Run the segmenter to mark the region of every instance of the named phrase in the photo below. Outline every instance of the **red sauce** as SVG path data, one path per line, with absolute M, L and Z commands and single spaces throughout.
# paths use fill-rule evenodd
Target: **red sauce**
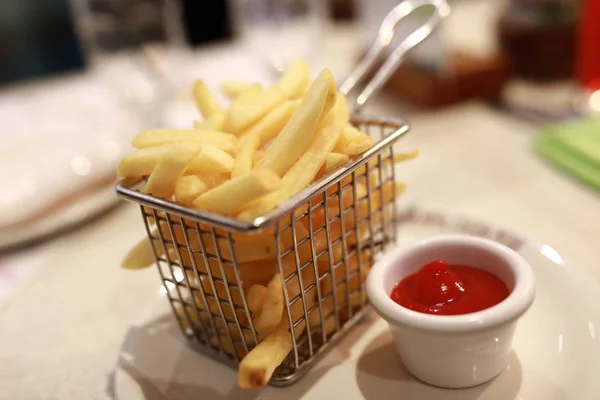
M 449 265 L 444 261 L 433 261 L 423 267 L 418 271 L 400 281 L 391 293 L 391 299 L 398 304 L 409 309 L 424 313 L 442 315 L 455 315 L 466 314 L 483 310 L 492 307 L 508 297 L 509 291 L 506 285 L 494 275 L 481 269 L 462 265 Z

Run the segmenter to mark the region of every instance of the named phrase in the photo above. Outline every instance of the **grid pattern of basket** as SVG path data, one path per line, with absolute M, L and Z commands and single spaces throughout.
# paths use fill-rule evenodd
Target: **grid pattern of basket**
M 290 353 L 274 374 L 270 383 L 274 385 L 287 385 L 298 379 L 330 344 L 362 315 L 367 303 L 364 281 L 375 257 L 395 240 L 395 224 L 397 188 L 394 170 L 392 143 L 409 129 L 403 121 L 360 117 L 353 119 L 353 124 L 379 141 L 359 158 L 303 191 L 282 206 L 274 218 L 267 217 L 254 221 L 250 229 L 241 228 L 238 221 L 223 219 L 216 223 L 214 216 L 200 211 L 185 209 L 126 187 L 121 183 L 117 189 L 121 196 L 140 203 L 148 234 L 154 245 L 158 268 L 165 292 L 184 335 L 201 351 L 234 367 L 265 336 L 264 329 L 273 315 L 253 315 L 253 304 L 248 293 L 255 284 L 265 285 L 269 290 L 283 291 L 284 303 L 271 306 L 281 314 L 274 316 L 292 332 Z

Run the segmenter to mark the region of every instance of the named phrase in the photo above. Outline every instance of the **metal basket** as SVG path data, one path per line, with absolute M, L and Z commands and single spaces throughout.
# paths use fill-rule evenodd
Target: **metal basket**
M 246 291 L 255 283 L 264 284 L 278 273 L 284 296 L 283 316 L 292 335 L 292 351 L 273 374 L 270 384 L 280 386 L 291 384 L 303 375 L 326 349 L 366 312 L 367 302 L 364 280 L 376 256 L 396 240 L 396 185 L 393 143 L 408 131 L 408 125 L 400 119 L 355 116 L 351 121 L 357 128 L 375 138 L 376 144 L 356 159 L 292 197 L 266 216 L 247 222 L 188 208 L 141 193 L 132 181 L 124 180 L 117 185 L 117 192 L 123 198 L 139 203 L 147 232 L 153 246 L 163 288 L 183 333 L 197 349 L 233 367 L 260 341 L 247 300 Z M 348 93 L 374 64 L 391 39 L 390 32 L 398 21 L 420 7 L 432 4 L 437 10 L 429 21 L 410 35 L 393 51 L 356 100 L 354 111 L 360 110 L 370 96 L 379 89 L 408 51 L 426 38 L 445 15 L 445 0 L 405 0 L 390 13 L 382 25 L 380 37 L 371 50 L 341 87 L 341 92 Z
M 250 284 L 243 279 L 249 268 L 263 268 L 270 263 L 282 279 L 285 303 L 284 307 L 290 326 L 305 325 L 305 331 L 292 336 L 293 350 L 270 380 L 273 385 L 288 385 L 303 375 L 325 349 L 363 314 L 367 301 L 365 293 L 364 278 L 376 255 L 394 242 L 396 229 L 396 202 L 393 143 L 408 131 L 408 125 L 402 120 L 359 117 L 352 122 L 364 132 L 380 139 L 375 146 L 351 164 L 309 187 L 283 204 L 271 214 L 253 221 L 245 222 L 191 209 L 141 193 L 124 180 L 116 188 L 121 197 L 139 203 L 148 235 L 157 250 L 155 255 L 164 290 L 183 333 L 201 351 L 232 366 L 237 365 L 242 357 L 256 345 L 258 337 L 253 325 L 244 290 Z M 266 251 L 273 251 L 270 261 L 253 259 L 256 254 L 262 255 Z M 269 243 L 268 249 L 263 248 L 253 251 L 257 243 Z M 386 186 L 393 188 L 390 192 L 383 193 Z M 310 319 L 317 320 L 316 324 L 305 323 Z M 291 316 L 299 314 L 300 318 L 292 320 Z

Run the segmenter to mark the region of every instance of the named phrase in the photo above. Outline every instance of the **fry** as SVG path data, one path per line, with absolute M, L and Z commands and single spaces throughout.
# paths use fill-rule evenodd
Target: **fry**
M 259 313 L 262 309 L 267 295 L 267 288 L 262 285 L 255 284 L 251 286 L 246 295 L 247 302 L 249 310 L 255 315 Z
M 339 153 L 332 153 L 334 152 L 327 154 L 325 162 L 317 174 L 317 177 L 321 177 L 326 175 L 330 173 L 350 160 L 347 155 Z
M 238 385 L 242 388 L 253 389 L 264 388 L 270 379 L 274 371 L 283 361 L 292 349 L 293 344 L 292 340 L 288 322 L 284 319 L 274 332 L 268 336 L 244 357 L 240 363 L 238 373 Z
M 300 100 L 296 100 L 292 101 L 287 101 L 279 105 L 255 124 L 241 134 L 240 133 L 239 140 L 241 141 L 245 138 L 256 136 L 259 137 L 259 146 L 263 146 L 272 139 L 277 136 L 290 119 L 300 104 Z
M 234 162 L 234 165 L 231 171 L 231 177 L 234 178 L 242 176 L 251 172 L 252 170 L 252 163 L 254 155 L 259 145 L 259 139 L 258 135 L 253 135 L 245 138 L 241 140 L 240 146 L 240 150 Z
M 171 144 L 140 149 L 139 149 L 127 155 L 121 159 L 118 166 L 117 175 L 120 177 L 137 177 L 146 176 L 150 174 L 158 162 L 170 145 Z
M 154 250 L 160 258 L 164 253 L 161 246 L 155 241 L 153 251 L 151 240 L 146 237 L 141 240 L 132 248 L 128 252 L 121 264 L 122 269 L 141 269 L 146 268 L 154 264 L 155 261 Z
M 224 214 L 229 214 L 240 210 L 248 203 L 277 189 L 281 186 L 281 181 L 273 172 L 266 170 L 254 171 L 246 175 L 228 181 L 219 186 L 204 193 L 194 200 L 193 205 L 195 208 L 202 209 Z
M 221 131 L 223 128 L 224 118 L 224 114 L 223 113 L 219 114 L 216 114 L 206 119 L 202 122 L 194 121 L 194 128 L 197 130 L 210 130 Z
M 174 144 L 169 147 L 158 162 L 149 177 L 144 191 L 146 193 L 154 195 L 152 196 L 168 199 L 173 195 L 177 179 L 183 174 L 188 165 L 197 154 L 199 150 L 185 146 L 181 144 Z
M 316 129 L 319 122 L 324 115 L 324 111 L 327 102 L 336 97 L 335 81 L 330 71 L 326 68 L 313 83 L 293 116 L 266 151 L 263 159 L 257 168 L 270 169 L 282 177 L 305 151 L 310 145 Z
M 175 197 L 178 202 L 183 205 L 189 207 L 192 203 L 195 198 L 208 189 L 206 184 L 197 176 L 193 175 L 186 175 L 188 176 L 183 176 L 178 179 L 175 186 Z
M 220 173 L 201 173 L 196 175 L 207 185 L 207 189 L 211 189 L 223 183 L 230 178 L 229 177 L 228 174 Z
M 373 146 L 374 140 L 369 136 L 360 131 L 352 125 L 348 124 L 344 128 L 340 137 L 333 150 L 335 152 L 350 155 L 354 155 L 359 154 L 367 150 Z
M 203 145 L 200 151 L 187 167 L 185 173 L 191 175 L 206 173 L 226 173 L 232 171 L 236 162 L 229 154 L 215 146 Z
M 310 84 L 310 70 L 306 61 L 302 60 L 294 60 L 286 70 L 276 85 L 283 91 L 288 99 L 298 98 L 305 94 L 307 88 Z
M 135 136 L 132 142 L 133 146 L 140 149 L 155 146 L 179 142 L 183 142 L 189 145 L 196 145 L 205 144 L 212 145 L 230 153 L 237 150 L 237 138 L 233 135 L 221 132 L 206 130 L 186 130 L 164 129 L 156 129 L 143 132 Z
M 280 274 L 275 274 L 267 286 L 267 295 L 263 307 L 254 322 L 254 326 L 260 337 L 264 337 L 273 332 L 281 320 L 283 313 L 283 306 L 284 302 L 282 288 L 282 280 Z
M 220 88 L 227 97 L 233 100 L 242 93 L 246 92 L 254 87 L 262 90 L 262 86 L 257 83 L 251 83 L 236 81 L 224 81 L 220 83 Z
M 210 118 L 216 115 L 223 115 L 223 110 L 216 100 L 213 95 L 205 84 L 202 80 L 195 80 L 193 87 L 193 96 L 197 106 L 203 117 L 206 119 Z
M 254 84 L 256 85 L 252 85 L 245 90 L 240 93 L 236 98 L 236 100 L 243 101 L 244 98 L 253 96 L 263 91 L 262 86 L 258 84 Z
M 253 157 L 253 165 L 260 163 L 260 162 L 264 157 L 264 150 L 256 150 L 256 151 Z
M 342 129 L 348 121 L 349 117 L 347 104 L 343 95 L 337 94 L 334 106 L 328 114 L 319 129 L 309 149 L 285 175 L 282 180 L 283 184 L 283 188 L 268 195 L 260 199 L 250 207 L 239 214 L 238 218 L 242 220 L 250 220 L 261 216 L 270 211 L 291 196 L 304 188 L 310 184 L 329 153 L 337 141 Z
M 237 135 L 241 133 L 250 126 L 256 122 L 284 101 L 286 100 L 285 94 L 277 87 L 271 87 L 271 88 L 253 95 L 234 100 L 225 113 L 225 117 L 223 130 Z

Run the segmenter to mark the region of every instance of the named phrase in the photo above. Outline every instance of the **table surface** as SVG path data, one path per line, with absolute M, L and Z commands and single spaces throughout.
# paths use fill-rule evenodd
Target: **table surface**
M 0 302 L 0 399 L 110 399 L 107 387 L 126 328 L 155 295 L 160 283 L 155 270 L 124 271 L 118 266 L 127 249 L 145 234 L 138 207 L 125 204 L 99 220 L 46 244 L 9 258 L 9 264 L 19 265 L 25 256 L 34 267 L 21 285 Z M 600 271 L 592 250 L 600 241 L 600 202 L 597 194 L 549 166 L 531 151 L 531 139 L 536 127 L 513 119 L 478 102 L 472 102 L 432 112 L 404 113 L 395 100 L 381 96 L 365 112 L 369 114 L 409 117 L 412 131 L 397 144 L 398 149 L 418 148 L 422 153 L 419 158 L 398 168 L 398 177 L 410 185 L 400 203 L 401 209 L 411 205 L 473 216 L 552 245 L 573 268 L 583 270 L 600 282 Z M 202 72 L 207 53 L 197 59 L 197 71 Z M 206 50 L 223 53 L 222 48 Z M 9 270 L 18 274 L 18 267 Z M 341 59 L 333 57 L 338 66 Z

